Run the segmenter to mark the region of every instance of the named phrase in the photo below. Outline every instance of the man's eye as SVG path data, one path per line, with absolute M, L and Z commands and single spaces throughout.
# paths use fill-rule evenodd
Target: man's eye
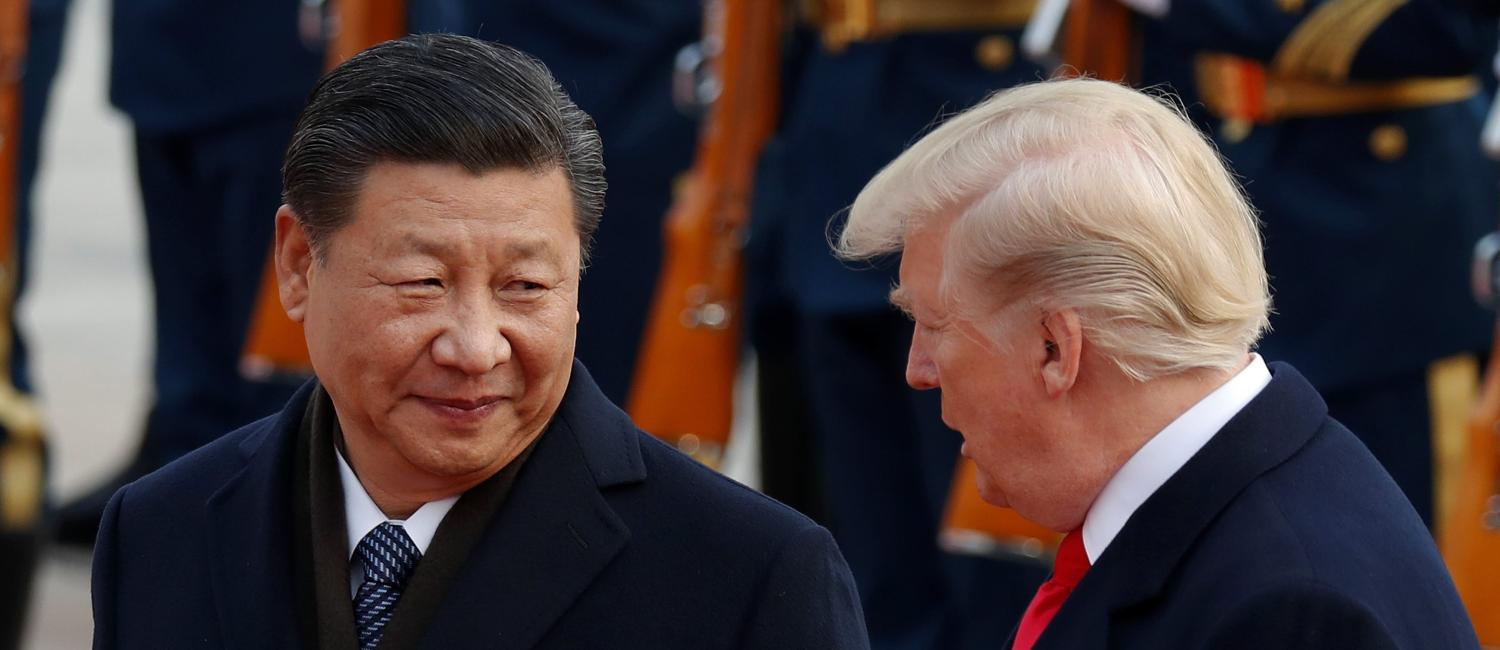
M 412 289 L 425 290 L 440 289 L 444 288 L 444 282 L 439 278 L 423 278 L 399 283 L 403 287 Z
M 944 328 L 944 325 L 940 323 L 930 323 L 917 321 L 917 327 L 924 333 L 930 335 L 935 335 L 941 333 Z
M 537 292 L 545 289 L 545 286 L 536 282 L 525 280 L 515 280 L 508 283 L 505 287 L 507 291 L 528 293 Z

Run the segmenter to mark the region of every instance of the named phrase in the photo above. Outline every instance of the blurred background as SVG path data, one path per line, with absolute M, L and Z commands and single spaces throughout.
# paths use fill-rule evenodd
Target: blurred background
M 135 434 L 150 395 L 149 371 L 151 294 L 144 249 L 140 203 L 131 177 L 130 124 L 107 100 L 109 0 L 77 0 L 69 17 L 67 49 L 57 78 L 45 141 L 45 159 L 36 190 L 36 212 L 47 215 L 35 230 L 34 285 L 21 307 L 20 321 L 33 342 L 33 366 L 50 430 L 52 491 L 57 499 L 79 496 L 132 452 Z M 57 548 L 43 555 L 25 647 L 39 649 L 87 648 L 92 640 L 87 550 Z
M 33 286 L 21 306 L 21 323 L 33 342 L 33 368 L 51 434 L 51 479 L 54 498 L 76 498 L 130 454 L 150 390 L 150 332 L 151 292 L 142 240 L 141 204 L 130 176 L 130 123 L 108 103 L 108 0 L 77 0 L 69 17 L 68 38 L 46 127 L 44 164 L 36 185 L 36 212 L 46 216 L 34 230 Z M 93 616 L 89 610 L 89 551 L 58 546 L 42 556 L 25 648 L 84 648 L 93 640 Z

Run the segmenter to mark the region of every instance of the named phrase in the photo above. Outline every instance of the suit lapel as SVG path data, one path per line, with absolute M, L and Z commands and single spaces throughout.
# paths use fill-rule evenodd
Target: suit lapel
M 215 602 L 225 641 L 230 647 L 255 648 L 265 647 L 294 648 L 299 646 L 291 561 L 293 552 L 290 522 L 292 510 L 291 477 L 297 427 L 312 383 L 303 387 L 273 421 L 260 423 L 261 431 L 244 439 L 239 448 L 247 462 L 240 472 L 228 478 L 207 502 L 210 541 L 214 556 L 211 572 Z
M 1106 647 L 1110 614 L 1156 596 L 1197 539 L 1225 507 L 1258 477 L 1287 460 L 1308 443 L 1327 417 L 1327 406 L 1307 381 L 1287 364 L 1272 363 L 1273 381 L 1135 512 L 1066 601 L 1037 643 L 1037 649 Z
M 520 649 L 533 647 L 624 547 L 631 533 L 600 492 L 604 488 L 646 479 L 634 426 L 601 394 L 581 365 L 575 363 L 568 392 L 552 423 L 522 467 L 507 498 L 460 571 L 429 626 L 422 646 L 430 648 L 466 647 L 476 645 Z

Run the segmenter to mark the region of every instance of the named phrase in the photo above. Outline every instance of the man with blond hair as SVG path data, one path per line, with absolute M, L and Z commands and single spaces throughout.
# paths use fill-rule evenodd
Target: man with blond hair
M 978 463 L 980 491 L 988 500 L 1065 534 L 1051 579 L 1039 590 L 1016 632 L 1012 648 L 1475 648 L 1473 629 L 1421 520 L 1384 470 L 1348 430 L 1332 419 L 1317 392 L 1289 365 L 1266 362 L 1250 350 L 1266 328 L 1270 299 L 1255 214 L 1213 149 L 1169 103 L 1112 83 L 1090 80 L 1042 82 L 999 93 L 928 134 L 878 174 L 856 200 L 837 246 L 846 259 L 865 259 L 901 251 L 900 282 L 891 299 L 916 321 L 906 380 L 917 389 L 942 388 L 943 420 L 964 435 L 964 453 Z

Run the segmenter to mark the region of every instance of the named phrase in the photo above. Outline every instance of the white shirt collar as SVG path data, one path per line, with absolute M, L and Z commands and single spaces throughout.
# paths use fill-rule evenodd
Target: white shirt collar
M 1231 419 L 1261 392 L 1272 379 L 1263 358 L 1253 353 L 1251 362 L 1227 382 L 1195 404 L 1146 443 L 1122 466 L 1106 485 L 1085 516 L 1082 533 L 1084 546 L 1091 564 L 1096 561 L 1138 508 L 1212 438 Z
M 425 554 L 442 520 L 460 497 L 454 496 L 424 504 L 405 521 L 388 518 L 372 500 L 336 445 L 335 446 L 344 495 L 349 557 L 352 557 L 359 542 L 372 530 L 382 523 L 389 522 L 402 526 L 421 553 Z

